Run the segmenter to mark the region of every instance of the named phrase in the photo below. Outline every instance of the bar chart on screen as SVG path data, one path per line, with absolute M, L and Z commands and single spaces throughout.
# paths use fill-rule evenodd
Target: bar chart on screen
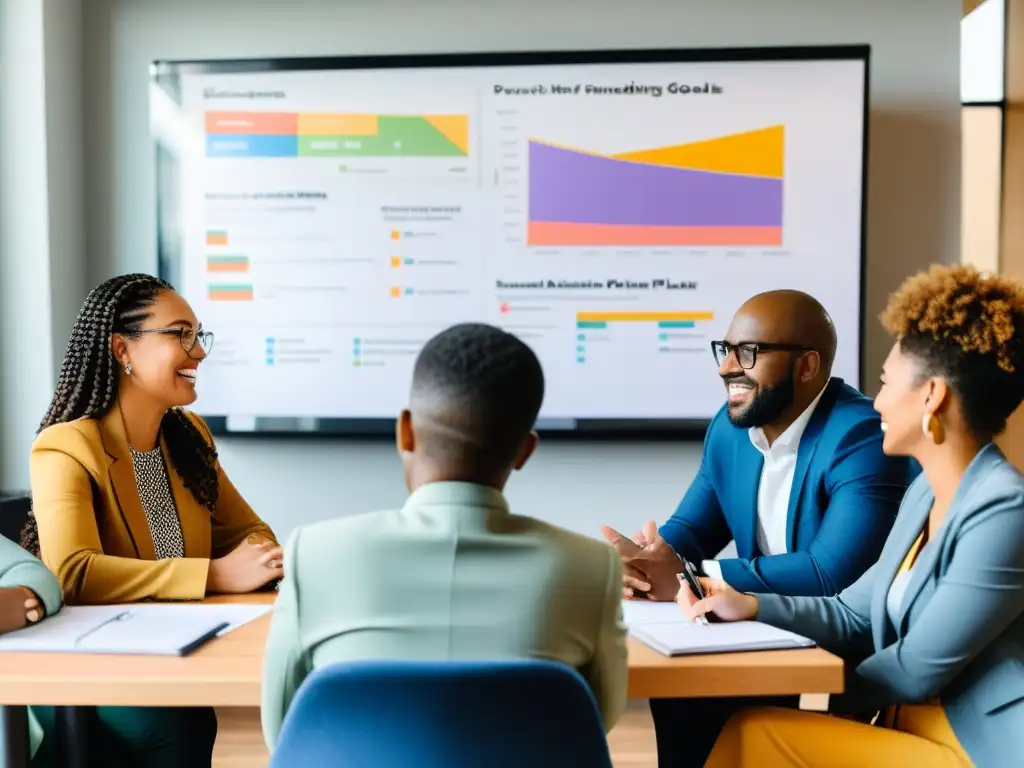
M 468 114 L 441 114 L 336 112 L 206 111 L 204 115 L 204 152 L 207 165 L 216 170 L 235 169 L 245 172 L 264 164 L 289 167 L 287 173 L 300 177 L 304 175 L 345 178 L 365 183 L 399 177 L 409 181 L 467 181 L 472 173 L 471 122 Z
M 469 115 L 398 115 L 278 112 L 211 112 L 205 114 L 207 157 L 464 157 L 469 155 Z
M 634 310 L 606 310 L 602 311 L 576 311 L 575 361 L 579 366 L 605 358 L 613 364 L 622 359 L 622 345 L 629 345 L 648 357 L 686 354 L 706 354 L 708 347 L 706 327 L 716 318 L 714 311 Z

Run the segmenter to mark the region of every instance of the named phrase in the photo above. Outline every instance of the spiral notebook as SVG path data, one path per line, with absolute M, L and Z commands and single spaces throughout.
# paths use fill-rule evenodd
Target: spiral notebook
M 809 639 L 788 631 L 753 621 L 702 624 L 692 623 L 675 603 L 637 600 L 623 601 L 624 620 L 630 634 L 643 643 L 663 655 L 670 656 L 791 649 L 815 647 L 815 643 Z

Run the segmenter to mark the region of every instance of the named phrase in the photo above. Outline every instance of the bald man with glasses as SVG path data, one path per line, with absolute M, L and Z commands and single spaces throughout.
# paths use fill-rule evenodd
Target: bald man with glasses
M 884 456 L 880 419 L 868 398 L 831 374 L 837 343 L 833 322 L 817 299 L 797 291 L 773 291 L 753 297 L 738 310 L 723 340 L 710 343 L 728 399 L 709 427 L 698 474 L 673 515 L 659 528 L 652 521 L 633 540 L 608 527 L 601 530 L 623 558 L 625 598 L 674 600 L 685 559 L 697 574 L 723 580 L 740 592 L 832 597 L 855 581 L 878 559 L 904 494 L 918 467 L 905 458 Z M 700 702 L 701 719 L 709 720 L 703 729 L 688 727 L 685 745 L 673 737 L 684 701 L 652 701 L 661 766 L 702 765 L 719 729 L 717 708 L 726 719 L 737 703 L 725 700 Z M 736 556 L 721 557 L 720 552 L 735 541 Z M 702 730 L 711 737 L 707 746 L 693 741 Z

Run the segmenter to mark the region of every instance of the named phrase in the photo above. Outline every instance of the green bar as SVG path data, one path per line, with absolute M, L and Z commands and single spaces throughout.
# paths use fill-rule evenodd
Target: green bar
M 380 116 L 378 120 L 378 134 L 371 135 L 298 135 L 298 155 L 308 157 L 465 157 L 466 153 L 439 132 L 424 118 L 416 116 Z
M 248 263 L 248 257 L 243 255 L 208 255 L 207 258 L 209 263 L 232 263 L 230 264 Z
M 224 230 L 207 230 L 206 233 L 207 236 L 212 236 L 223 237 L 227 236 L 227 232 Z
M 227 292 L 234 291 L 251 291 L 253 287 L 251 284 L 212 284 L 208 286 L 210 291 L 223 291 Z
M 692 321 L 658 321 L 658 328 L 694 328 L 696 324 Z
M 577 329 L 603 329 L 607 328 L 607 322 L 587 321 L 577 321 Z

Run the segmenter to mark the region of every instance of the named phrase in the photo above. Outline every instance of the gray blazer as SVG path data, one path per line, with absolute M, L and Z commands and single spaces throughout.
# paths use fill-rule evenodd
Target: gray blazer
M 934 497 L 923 474 L 909 487 L 896 521 L 878 562 L 851 586 L 833 598 L 760 596 L 760 621 L 798 632 L 857 666 L 848 675 L 847 692 L 840 704 L 846 710 L 874 711 L 890 705 L 939 699 L 962 746 L 978 768 L 998 768 L 1024 765 L 1024 483 L 1024 478 L 992 443 L 976 455 L 962 478 L 942 527 L 918 555 L 895 626 L 886 611 L 887 592 L 905 556 L 926 523 Z

